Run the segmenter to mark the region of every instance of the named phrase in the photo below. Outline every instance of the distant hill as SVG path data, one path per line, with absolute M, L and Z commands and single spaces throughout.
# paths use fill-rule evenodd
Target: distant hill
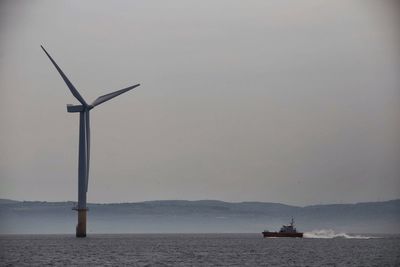
M 265 229 L 276 230 L 284 223 L 288 223 L 291 217 L 295 217 L 297 228 L 302 231 L 309 231 L 317 229 L 329 229 L 351 233 L 400 233 L 400 199 L 390 201 L 347 204 L 317 205 L 302 207 L 293 206 L 276 203 L 252 202 L 233 203 L 213 200 L 187 201 L 183 200 L 151 201 L 132 203 L 104 204 L 89 204 L 88 225 L 88 233 L 194 233 L 259 232 Z M 58 202 L 18 201 L 0 199 L 0 234 L 53 233 L 73 233 L 76 222 L 76 212 L 72 211 L 73 202 Z
M 7 204 L 18 203 L 19 201 L 12 200 L 6 199 L 0 199 L 0 204 Z

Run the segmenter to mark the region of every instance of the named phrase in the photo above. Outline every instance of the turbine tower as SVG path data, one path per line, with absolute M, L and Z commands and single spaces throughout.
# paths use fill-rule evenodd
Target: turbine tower
M 76 227 L 76 237 L 86 237 L 86 229 L 87 205 L 87 197 L 89 173 L 90 149 L 90 110 L 99 105 L 115 97 L 139 86 L 141 84 L 137 84 L 111 93 L 98 97 L 92 104 L 88 104 L 83 98 L 77 90 L 43 46 L 41 47 L 55 67 L 68 87 L 72 94 L 82 105 L 75 105 L 67 104 L 67 111 L 71 113 L 79 113 L 80 117 L 79 124 L 79 149 L 78 172 L 78 205 L 74 209 L 78 211 L 78 223 Z

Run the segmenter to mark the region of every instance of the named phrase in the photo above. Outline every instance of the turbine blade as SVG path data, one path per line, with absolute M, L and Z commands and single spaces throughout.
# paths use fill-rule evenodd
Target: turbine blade
M 86 112 L 85 113 L 85 118 L 86 136 L 86 184 L 85 189 L 86 187 L 86 193 L 88 190 L 89 172 L 90 156 L 90 118 L 89 111 L 88 111 Z
M 139 86 L 141 84 L 138 84 L 131 86 L 114 92 L 98 97 L 91 105 L 94 107 L 115 97 L 121 94 L 133 89 L 134 88 Z
M 70 82 L 68 78 L 57 64 L 43 46 L 41 46 L 41 47 L 55 67 L 67 85 L 73 95 L 82 105 L 87 106 L 88 106 L 84 99 L 83 98 L 79 93 L 72 83 Z

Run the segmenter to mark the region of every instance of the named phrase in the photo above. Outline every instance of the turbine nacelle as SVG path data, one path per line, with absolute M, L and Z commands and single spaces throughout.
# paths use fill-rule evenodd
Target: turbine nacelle
M 85 107 L 86 106 L 80 105 L 67 104 L 67 112 L 72 113 L 82 112 L 87 111 L 93 108 L 94 107 L 90 105 Z

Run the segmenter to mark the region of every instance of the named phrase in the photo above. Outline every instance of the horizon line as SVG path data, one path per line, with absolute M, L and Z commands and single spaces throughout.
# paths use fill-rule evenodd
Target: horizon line
M 296 207 L 322 206 L 323 205 L 352 205 L 370 203 L 378 203 L 395 201 L 399 201 L 400 198 L 395 198 L 386 200 L 366 201 L 358 202 L 336 203 L 324 203 L 316 204 L 300 205 L 288 204 L 279 202 L 261 201 L 228 201 L 213 199 L 200 199 L 196 200 L 174 199 L 170 199 L 158 200 L 160 199 L 151 200 L 118 202 L 88 202 L 89 205 L 102 205 L 125 204 L 136 204 L 150 202 L 166 202 L 170 201 L 193 202 L 201 202 L 210 201 L 226 203 L 234 204 L 251 203 L 273 204 L 277 204 Z M 77 203 L 77 201 L 66 200 L 62 201 L 57 201 L 35 200 L 18 200 L 6 198 L 0 198 L 0 201 L 23 202 L 30 202 L 53 203 Z

